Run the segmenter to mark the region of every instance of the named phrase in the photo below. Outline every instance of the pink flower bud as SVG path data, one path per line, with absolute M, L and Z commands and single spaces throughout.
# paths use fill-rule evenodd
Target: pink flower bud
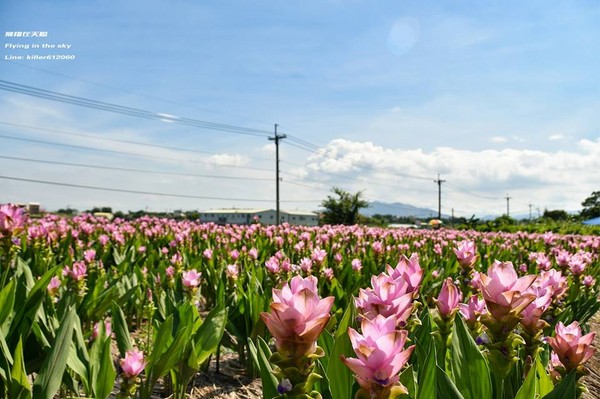
M 305 278 L 296 275 L 290 282 L 283 285 L 281 289 L 273 289 L 273 301 L 270 306 L 270 313 L 262 312 L 261 317 L 274 338 L 277 350 L 291 357 L 307 355 L 313 353 L 316 348 L 316 340 L 329 320 L 329 314 L 334 298 L 330 297 L 320 300 L 317 289 L 317 279 L 313 276 Z
M 196 272 L 196 268 L 182 273 L 182 282 L 185 288 L 193 288 L 197 287 L 200 283 L 200 281 L 201 273 Z
M 440 316 L 444 319 L 449 319 L 455 314 L 458 309 L 458 305 L 462 299 L 462 293 L 459 288 L 455 286 L 451 278 L 449 277 L 443 282 L 439 297 L 435 302 Z
M 557 355 L 568 372 L 591 358 L 596 350 L 590 346 L 596 336 L 593 332 L 583 336 L 578 322 L 576 321 L 565 327 L 561 321 L 555 327 L 555 337 L 549 337 L 548 342 Z
M 135 350 L 131 350 L 126 352 L 125 358 L 120 360 L 120 364 L 123 371 L 123 374 L 126 379 L 131 379 L 136 377 L 142 372 L 146 365 L 144 358 L 143 352 Z

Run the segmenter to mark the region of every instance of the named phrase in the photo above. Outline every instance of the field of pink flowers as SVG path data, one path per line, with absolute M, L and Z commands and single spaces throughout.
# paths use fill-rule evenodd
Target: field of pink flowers
M 0 206 L 0 397 L 21 398 L 87 397 L 150 398 L 159 382 L 165 397 L 184 398 L 191 380 L 224 351 L 237 353 L 248 374 L 261 377 L 264 398 L 426 398 L 503 399 L 578 398 L 586 387 L 580 382 L 593 351 L 588 323 L 599 308 L 600 236 L 453 231 L 399 230 L 350 226 L 299 227 L 287 226 L 228 226 L 151 218 L 130 221 L 97 219 L 89 215 L 65 219 L 50 215 L 31 221 L 14 206 Z

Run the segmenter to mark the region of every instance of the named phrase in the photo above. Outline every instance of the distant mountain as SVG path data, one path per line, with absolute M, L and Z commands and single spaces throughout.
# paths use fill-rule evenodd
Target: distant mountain
M 410 217 L 410 216 L 418 218 L 432 218 L 437 217 L 438 211 L 427 208 L 423 208 L 397 202 L 389 203 L 375 201 L 370 203 L 370 207 L 361 209 L 361 214 L 368 216 L 372 216 L 376 214 L 380 214 L 383 215 L 388 214 L 403 217 Z M 445 218 L 449 216 L 441 214 Z

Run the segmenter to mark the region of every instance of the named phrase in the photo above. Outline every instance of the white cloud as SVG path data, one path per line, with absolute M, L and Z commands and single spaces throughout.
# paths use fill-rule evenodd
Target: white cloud
M 494 136 L 490 138 L 490 141 L 493 143 L 504 143 L 508 141 L 508 140 L 506 137 L 502 136 Z
M 448 182 L 443 186 L 446 208 L 451 206 L 466 214 L 503 213 L 507 191 L 515 201 L 514 210 L 531 202 L 543 208 L 578 210 L 580 203 L 597 187 L 597 172 L 600 168 L 600 140 L 580 140 L 573 151 L 546 152 L 534 150 L 512 149 L 473 151 L 447 147 L 438 147 L 428 153 L 421 150 L 391 149 L 375 145 L 371 142 L 361 142 L 338 139 L 330 142 L 325 148 L 329 154 L 336 154 L 329 157 L 322 153 L 313 155 L 308 161 L 306 182 L 313 180 L 324 181 L 332 185 L 342 185 L 351 190 L 365 189 L 370 198 L 390 202 L 397 201 L 437 208 L 437 187 L 433 182 L 438 172 Z
M 561 134 L 555 134 L 548 136 L 548 140 L 555 141 L 561 140 L 565 138 L 565 136 Z
M 220 154 L 216 154 L 209 157 L 208 160 L 209 163 L 213 163 L 217 165 L 228 165 L 241 166 L 246 165 L 248 160 L 244 157 L 238 154 L 231 154 L 224 153 Z

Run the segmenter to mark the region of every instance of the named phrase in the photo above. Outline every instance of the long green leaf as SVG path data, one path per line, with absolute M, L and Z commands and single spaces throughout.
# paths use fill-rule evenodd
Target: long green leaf
M 60 387 L 62 376 L 65 370 L 73 334 L 73 325 L 75 318 L 75 309 L 71 308 L 61 322 L 61 325 L 57 333 L 54 344 L 51 349 L 42 366 L 34 383 L 33 391 L 35 399 L 52 399 Z
M 15 299 L 16 283 L 16 279 L 12 279 L 0 292 L 0 328 L 5 329 L 4 324 L 5 322 L 10 323 L 9 317 L 13 312 L 14 303 Z
M 435 346 L 432 344 L 429 349 L 426 360 L 422 366 L 420 366 L 418 378 L 418 399 L 437 399 L 437 374 L 436 353 Z
M 9 338 L 19 336 L 24 337 L 28 337 L 32 325 L 38 311 L 46 294 L 46 288 L 52 277 L 56 275 L 59 267 L 57 266 L 47 272 L 36 282 L 28 293 L 24 304 L 17 313 L 10 327 Z M 28 276 L 28 273 L 23 273 L 24 276 Z M 26 270 L 29 270 L 25 263 Z M 16 345 L 16 341 L 12 343 Z
M 451 345 L 451 358 L 452 374 L 457 387 L 465 399 L 492 398 L 492 388 L 489 368 L 486 360 L 468 331 L 460 315 L 455 316 L 455 325 Z
M 541 360 L 538 355 L 536 363 L 537 375 L 539 387 L 539 393 L 541 397 L 549 393 L 554 389 L 554 385 L 546 370 L 543 365 Z
M 112 329 L 115 335 L 116 340 L 120 355 L 124 359 L 126 352 L 132 348 L 132 344 L 130 335 L 124 313 L 120 306 L 115 302 L 113 302 L 112 307 Z
M 463 395 L 459 391 L 452 381 L 444 371 L 438 366 L 436 366 L 437 399 L 464 399 Z M 490 399 L 491 397 L 485 397 Z
M 116 373 L 112 359 L 111 352 L 111 343 L 110 339 L 105 339 L 100 356 L 100 365 L 97 377 L 95 380 L 94 397 L 98 399 L 105 399 L 110 395 L 114 385 L 116 377 Z
M 9 393 L 9 397 L 12 398 L 26 399 L 31 398 L 31 388 L 28 379 L 24 361 L 23 354 L 22 340 L 19 339 L 14 355 L 14 363 L 11 372 L 11 379 Z
M 543 397 L 543 399 L 577 399 L 576 388 L 576 379 L 575 370 L 573 370 L 567 374 L 560 383 L 555 386 L 555 387 L 550 393 Z
M 206 317 L 204 321 L 196 333 L 195 343 L 198 354 L 197 358 L 198 366 L 204 362 L 211 354 L 215 353 L 223 336 L 227 322 L 227 310 L 221 305 L 217 306 Z
M 354 356 L 354 352 L 348 334 L 348 329 L 354 319 L 354 309 L 352 305 L 349 305 L 344 314 L 334 335 L 335 338 L 332 352 L 330 354 L 327 369 L 327 376 L 330 382 L 331 395 L 333 399 L 346 399 L 351 397 L 354 380 L 353 372 L 341 361 L 341 356 L 350 357 Z
M 279 395 L 277 389 L 278 382 L 273 373 L 269 360 L 271 353 L 265 341 L 260 337 L 258 337 L 258 349 L 254 344 L 251 339 L 248 339 L 248 349 L 257 369 L 259 370 L 262 382 L 263 395 L 263 399 L 272 399 Z

